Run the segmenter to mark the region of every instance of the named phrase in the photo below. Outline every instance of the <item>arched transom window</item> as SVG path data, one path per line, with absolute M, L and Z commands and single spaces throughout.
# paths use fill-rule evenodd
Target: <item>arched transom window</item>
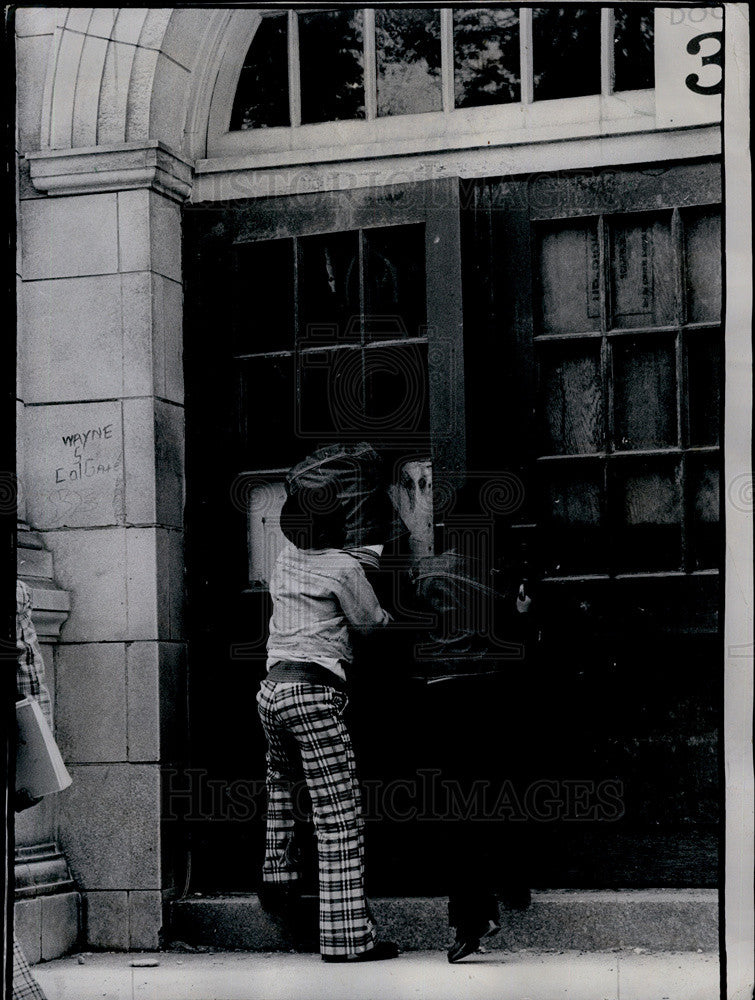
M 265 14 L 246 55 L 235 96 L 230 131 L 295 127 L 335 121 L 374 121 L 398 116 L 453 112 L 482 106 L 515 104 L 653 88 L 653 8 L 643 3 L 613 9 L 596 5 L 534 8 L 515 7 L 298 9 Z

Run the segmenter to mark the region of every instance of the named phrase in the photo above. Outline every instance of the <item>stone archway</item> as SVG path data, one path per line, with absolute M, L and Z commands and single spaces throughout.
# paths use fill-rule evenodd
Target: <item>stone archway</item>
M 75 782 L 59 801 L 56 833 L 83 899 L 83 937 L 88 947 L 155 948 L 159 942 L 164 894 L 181 887 L 184 858 L 171 825 L 161 815 L 161 776 L 164 766 L 183 762 L 185 653 L 183 622 L 183 448 L 181 204 L 192 192 L 194 160 L 206 156 L 209 129 L 225 129 L 238 74 L 261 12 L 241 9 L 45 8 L 17 11 L 19 159 L 19 446 L 23 519 L 54 560 L 56 583 L 70 594 L 71 613 L 54 654 L 58 738 Z
M 217 119 L 228 121 L 232 97 L 244 56 L 261 17 L 260 10 L 139 8 L 63 8 L 57 16 L 44 87 L 38 149 L 79 149 L 156 139 L 175 152 L 193 159 L 206 156 L 208 127 L 219 128 Z

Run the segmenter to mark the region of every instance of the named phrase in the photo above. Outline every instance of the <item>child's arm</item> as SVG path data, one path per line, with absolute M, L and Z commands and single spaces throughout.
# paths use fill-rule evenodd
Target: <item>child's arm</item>
M 353 565 L 338 579 L 337 596 L 342 609 L 349 623 L 362 634 L 367 634 L 389 623 L 391 619 L 389 613 L 382 608 L 373 588 L 367 578 L 361 565 L 355 560 Z

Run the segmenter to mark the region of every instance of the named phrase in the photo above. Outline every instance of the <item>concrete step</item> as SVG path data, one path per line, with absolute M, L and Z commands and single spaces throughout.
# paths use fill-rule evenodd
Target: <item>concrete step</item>
M 639 890 L 535 890 L 531 906 L 525 912 L 502 911 L 502 932 L 485 942 L 490 948 L 597 951 L 624 948 L 640 948 L 661 951 L 716 950 L 718 946 L 718 895 L 715 889 L 647 889 Z M 270 951 L 286 947 L 277 929 L 262 911 L 256 895 L 195 896 L 169 904 L 167 933 L 170 940 L 228 950 Z M 439 898 L 386 898 L 370 900 L 382 936 L 394 940 L 405 950 L 430 950 L 447 948 L 451 937 L 447 921 L 447 899 Z M 316 924 L 316 899 L 307 902 L 312 909 L 312 925 Z

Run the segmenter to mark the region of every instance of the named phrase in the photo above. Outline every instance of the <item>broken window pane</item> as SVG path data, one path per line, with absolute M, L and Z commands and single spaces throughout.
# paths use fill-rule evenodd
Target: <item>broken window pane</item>
M 623 338 L 613 339 L 614 405 L 614 449 L 621 451 L 634 449 L 668 447 L 678 444 L 676 401 L 675 355 L 673 339 Z
M 543 230 L 540 239 L 539 270 L 540 292 L 538 297 L 541 311 L 539 333 L 573 333 L 601 329 L 600 258 L 596 220 L 588 220 Z
M 533 9 L 533 50 L 534 96 L 536 100 L 573 97 L 601 93 L 600 52 L 600 7 L 569 7 L 541 8 Z
M 721 331 L 686 332 L 689 445 L 694 446 L 710 446 L 719 444 L 720 423 L 721 373 Z
M 437 9 L 423 8 L 382 8 L 375 11 L 377 74 L 377 108 L 379 116 L 409 114 L 442 110 L 441 75 L 440 14 Z
M 417 337 L 425 333 L 426 314 L 424 226 L 419 225 L 407 225 L 366 230 L 364 234 L 365 264 L 365 329 L 367 339 L 394 339 L 400 337 Z
M 719 211 L 703 210 L 688 213 L 684 220 L 686 255 L 688 321 L 693 322 L 719 321 L 721 313 L 721 225 Z
M 280 527 L 280 514 L 286 495 L 284 482 L 251 478 L 247 483 L 242 483 L 242 495 L 247 498 L 249 581 L 252 584 L 268 586 L 277 557 L 286 542 Z
M 256 242 L 236 247 L 232 299 L 234 335 L 234 353 L 241 354 L 293 349 L 294 341 L 293 331 L 294 309 L 294 247 L 291 239 Z
M 410 532 L 409 548 L 415 559 L 434 554 L 434 517 L 432 475 L 432 465 L 429 459 L 407 461 L 401 464 L 394 482 L 389 486 L 389 493 L 394 506 L 402 522 Z
M 353 231 L 305 237 L 299 239 L 299 261 L 298 280 L 299 302 L 299 346 L 304 347 L 349 342 L 359 342 L 361 338 L 360 313 L 360 285 L 358 232 Z
M 633 459 L 614 464 L 616 499 L 615 569 L 619 572 L 677 570 L 681 568 L 681 494 L 678 463 L 655 459 L 640 461 Z
M 652 88 L 654 84 L 654 13 L 652 9 L 643 9 L 642 4 L 635 7 L 614 8 L 615 25 L 614 42 L 614 66 L 615 70 L 614 91 L 620 91 Z
M 578 454 L 599 452 L 604 448 L 603 409 L 599 342 L 577 347 L 543 345 L 540 368 L 540 387 L 541 409 L 544 421 L 542 450 L 543 454 Z
M 615 224 L 612 230 L 611 258 L 612 302 L 613 326 L 620 328 L 670 325 L 676 322 L 677 312 L 675 297 L 675 272 L 670 230 L 670 214 L 633 216 Z
M 290 126 L 288 86 L 287 14 L 263 16 L 249 49 L 242 68 L 236 93 L 229 128 L 233 130 L 283 126 Z
M 363 15 L 361 10 L 340 9 L 299 14 L 299 37 L 302 123 L 310 123 L 364 118 L 364 86 Z
M 520 101 L 519 19 L 517 7 L 456 8 L 453 12 L 455 106 L 459 108 L 515 102 Z

